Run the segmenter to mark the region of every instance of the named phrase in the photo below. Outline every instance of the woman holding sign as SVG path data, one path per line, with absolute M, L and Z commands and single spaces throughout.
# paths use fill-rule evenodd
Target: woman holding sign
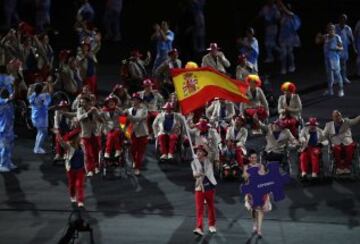
M 245 207 L 249 212 L 250 210 L 253 221 L 253 234 L 257 234 L 258 238 L 262 238 L 262 234 L 261 230 L 262 224 L 264 217 L 265 212 L 271 211 L 272 207 L 269 194 L 264 195 L 263 198 L 263 205 L 260 207 L 253 207 L 251 195 L 247 194 L 245 196 Z M 247 170 L 254 167 L 258 167 L 259 169 L 259 174 L 263 176 L 266 172 L 264 165 L 258 162 L 258 159 L 257 154 L 255 150 L 250 149 L 248 153 L 249 157 L 249 162 L 248 164 L 244 166 L 244 170 L 243 177 L 247 182 L 249 178 L 249 175 L 247 171 Z

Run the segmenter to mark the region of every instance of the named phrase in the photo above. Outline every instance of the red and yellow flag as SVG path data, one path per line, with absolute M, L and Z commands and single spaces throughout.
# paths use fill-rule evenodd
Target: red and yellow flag
M 127 117 L 123 115 L 119 116 L 119 124 L 120 128 L 124 133 L 126 138 L 129 139 L 131 138 L 132 130 L 132 125 L 129 123 L 128 122 Z
M 247 103 L 248 99 L 245 94 L 248 86 L 244 83 L 234 80 L 227 76 L 209 67 L 203 67 L 205 68 L 187 69 L 172 69 L 171 72 L 176 92 L 181 108 L 183 114 L 187 114 L 205 105 L 209 101 L 216 97 L 235 102 L 243 102 Z

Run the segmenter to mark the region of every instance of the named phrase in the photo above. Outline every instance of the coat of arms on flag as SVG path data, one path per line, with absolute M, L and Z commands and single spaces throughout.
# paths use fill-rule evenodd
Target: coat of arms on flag
M 185 96 L 186 96 L 190 95 L 194 93 L 199 89 L 198 84 L 198 80 L 196 76 L 192 73 L 186 73 L 182 76 L 184 77 L 183 91 Z

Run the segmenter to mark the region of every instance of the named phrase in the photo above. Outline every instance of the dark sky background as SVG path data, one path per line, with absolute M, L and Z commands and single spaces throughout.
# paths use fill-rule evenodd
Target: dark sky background
M 143 50 L 151 49 L 151 44 L 149 38 L 152 31 L 152 24 L 165 19 L 169 21 L 171 29 L 175 30 L 177 40 L 185 38 L 180 30 L 185 26 L 192 23 L 191 15 L 187 9 L 188 0 L 124 0 L 124 6 L 122 16 L 122 29 L 124 40 L 121 45 L 126 49 L 137 47 Z M 235 41 L 238 36 L 243 34 L 247 26 L 254 26 L 259 40 L 261 43 L 263 30 L 262 22 L 256 18 L 257 13 L 265 1 L 261 0 L 207 0 L 205 12 L 207 31 L 207 43 L 216 41 L 227 51 L 235 50 Z M 287 2 L 292 4 L 295 13 L 299 15 L 302 20 L 302 26 L 300 32 L 302 42 L 304 50 L 312 50 L 314 47 L 314 38 L 317 32 L 322 31 L 327 23 L 331 21 L 336 22 L 338 17 L 342 13 L 347 13 L 349 18 L 349 23 L 353 28 L 360 15 L 359 0 L 288 0 Z M 52 43 L 57 47 L 71 47 L 74 43 L 73 25 L 76 11 L 79 5 L 78 1 L 72 0 L 52 0 L 52 23 L 55 29 L 59 30 L 60 36 Z M 21 0 L 19 8 L 20 16 L 31 24 L 34 20 L 34 0 Z M 104 7 L 106 0 L 89 0 L 96 10 L 96 23 L 102 30 Z M 181 44 L 175 42 L 175 47 Z M 187 49 L 180 46 L 180 49 Z

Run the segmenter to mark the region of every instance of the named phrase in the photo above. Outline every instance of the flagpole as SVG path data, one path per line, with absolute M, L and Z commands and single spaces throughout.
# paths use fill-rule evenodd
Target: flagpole
M 195 159 L 196 157 L 193 146 L 191 136 L 189 130 L 188 125 L 186 121 L 184 116 L 181 113 L 181 117 L 183 121 L 185 128 L 186 134 L 188 138 L 190 146 L 190 147 L 192 154 L 192 158 Z

